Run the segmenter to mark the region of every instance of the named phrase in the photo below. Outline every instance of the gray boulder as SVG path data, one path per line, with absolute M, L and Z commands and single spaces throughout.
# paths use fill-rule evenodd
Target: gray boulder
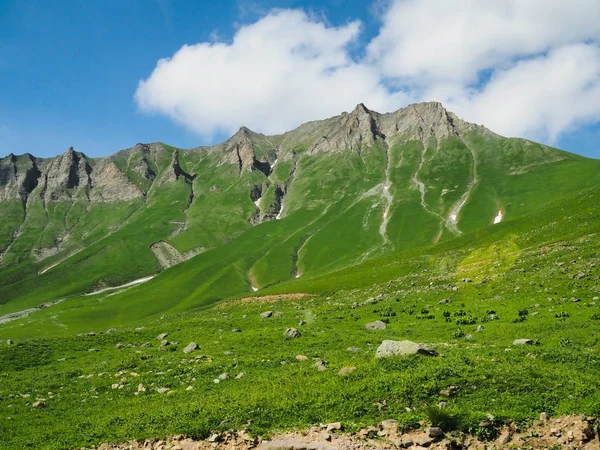
M 375 357 L 378 358 L 383 358 L 397 356 L 402 356 L 414 354 L 420 354 L 428 356 L 438 356 L 438 353 L 433 350 L 427 348 L 422 344 L 412 342 L 407 340 L 403 341 L 384 340 L 377 350 Z
M 530 339 L 516 339 L 513 343 L 513 345 L 533 345 L 534 343 L 534 341 Z
M 297 338 L 301 336 L 300 332 L 297 329 L 293 328 L 287 328 L 284 333 L 284 334 L 287 338 L 292 339 Z
M 371 330 L 379 330 L 386 329 L 386 324 L 382 321 L 378 321 L 380 320 L 372 322 L 366 324 L 366 329 Z
M 263 319 L 272 317 L 273 313 L 272 311 L 266 311 L 262 313 L 261 312 L 260 317 L 263 318 Z
M 162 333 L 157 336 L 156 335 L 156 340 L 162 341 L 163 340 L 168 336 L 168 333 Z
M 190 353 L 200 348 L 199 345 L 194 342 L 192 342 L 186 346 L 183 350 L 184 353 Z

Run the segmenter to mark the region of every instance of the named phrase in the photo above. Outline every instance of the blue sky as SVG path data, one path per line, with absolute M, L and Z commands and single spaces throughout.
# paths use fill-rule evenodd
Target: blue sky
M 18 1 L 0 0 L 0 155 L 29 152 L 39 156 L 54 156 L 71 146 L 91 156 L 107 155 L 140 142 L 162 141 L 183 148 L 215 143 L 227 137 L 233 129 L 243 125 L 267 132 L 303 122 L 307 118 L 326 117 L 346 109 L 341 107 L 363 101 L 375 109 L 396 109 L 415 99 L 434 99 L 437 87 L 448 85 L 428 72 L 430 66 L 419 61 L 418 76 L 432 77 L 426 86 L 415 82 L 414 74 L 385 65 L 384 57 L 395 55 L 389 41 L 397 38 L 381 24 L 394 25 L 390 2 L 373 3 L 359 0 L 300 1 L 284 0 L 234 1 L 139 0 L 117 1 Z M 338 98 L 325 100 L 327 107 L 295 105 L 296 110 L 285 121 L 277 122 L 276 102 L 263 111 L 249 100 L 233 98 L 227 107 L 237 111 L 231 117 L 218 108 L 217 102 L 229 102 L 222 93 L 203 109 L 206 84 L 199 86 L 193 105 L 173 100 L 178 94 L 170 91 L 173 85 L 183 83 L 177 77 L 166 79 L 154 71 L 159 59 L 172 57 L 185 45 L 205 43 L 215 57 L 220 49 L 210 47 L 217 42 L 230 46 L 235 34 L 246 26 L 256 34 L 261 31 L 254 24 L 259 23 L 276 8 L 304 11 L 306 18 L 291 17 L 287 23 L 298 23 L 299 34 L 306 25 L 308 32 L 323 30 L 323 42 L 314 43 L 317 53 L 325 58 L 349 58 L 342 67 L 358 73 L 355 84 L 373 84 L 372 88 L 355 92 L 351 85 L 338 93 Z M 594 157 L 600 157 L 600 128 L 595 115 L 587 110 L 584 120 L 547 119 L 558 124 L 558 134 L 539 121 L 524 129 L 515 128 L 516 134 L 539 138 L 567 150 Z M 191 67 L 198 71 L 198 84 L 212 67 L 203 65 L 202 56 L 194 55 L 193 65 L 179 66 L 171 64 L 173 71 Z M 480 80 L 460 81 L 462 87 L 481 89 L 489 80 L 493 70 L 504 70 L 492 66 Z M 371 57 L 367 46 L 376 40 L 388 42 L 384 56 Z M 328 49 L 327 40 L 334 39 L 334 31 L 343 40 L 339 47 Z M 147 89 L 134 99 L 140 80 L 152 80 Z M 463 109 L 477 119 L 481 106 L 470 104 Z M 583 35 L 560 45 L 589 40 L 591 36 Z M 207 117 L 222 117 L 226 117 L 204 126 Z M 360 21 L 359 31 L 349 29 L 352 21 Z M 406 92 L 393 93 L 396 81 Z M 534 51 L 527 57 L 538 58 L 541 51 Z M 319 84 L 319 79 L 308 78 L 307 83 Z M 284 82 L 278 91 L 280 98 L 286 87 Z M 282 21 L 282 15 L 275 15 L 272 22 Z M 325 68 L 329 72 L 340 70 L 336 66 Z M 217 70 L 228 71 L 228 65 L 223 65 Z M 290 103 L 303 101 L 291 98 Z M 188 87 L 195 93 L 196 85 Z

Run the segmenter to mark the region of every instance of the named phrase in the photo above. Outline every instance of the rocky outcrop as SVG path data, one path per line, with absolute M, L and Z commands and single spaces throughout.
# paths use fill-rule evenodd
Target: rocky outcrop
M 73 193 L 83 189 L 88 196 L 92 186 L 92 181 L 91 176 L 92 168 L 86 156 L 70 147 L 64 154 L 52 160 L 42 174 L 44 179 L 44 183 L 42 195 L 45 202 L 56 201 L 69 200 Z
M 330 133 L 324 136 L 313 145 L 310 151 L 312 154 L 325 151 L 350 149 L 359 151 L 364 147 L 372 146 L 378 140 L 385 140 L 385 135 L 381 132 L 379 124 L 380 114 L 370 110 L 361 103 L 349 114 L 345 113 L 339 117 L 339 125 Z
M 101 159 L 93 168 L 91 175 L 92 182 L 90 192 L 90 201 L 125 201 L 140 197 L 144 195 L 141 189 L 130 181 L 127 177 L 116 165 L 113 161 L 105 159 Z
M 277 153 L 270 143 L 266 144 L 266 137 L 253 132 L 245 127 L 241 127 L 237 133 L 224 143 L 214 147 L 214 151 L 222 153 L 221 159 L 221 163 L 235 164 L 239 172 L 248 171 L 259 171 L 268 177 L 271 173 L 272 169 L 271 165 L 277 157 Z M 259 142 L 263 145 L 269 145 L 269 150 L 259 158 L 257 154 L 258 150 Z
M 38 167 L 36 158 L 29 154 L 17 156 L 11 153 L 7 157 L 0 159 L 0 201 L 20 200 L 25 204 L 32 191 L 37 187 L 41 173 Z

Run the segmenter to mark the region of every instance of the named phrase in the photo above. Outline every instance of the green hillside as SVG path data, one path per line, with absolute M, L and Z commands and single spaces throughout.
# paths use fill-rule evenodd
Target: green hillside
M 415 104 L 391 114 L 378 114 L 359 104 L 354 111 L 326 120 L 308 123 L 282 136 L 264 136 L 243 128 L 224 144 L 187 150 L 176 149 L 163 144 L 140 144 L 107 158 L 93 159 L 71 149 L 58 158 L 42 160 L 29 155 L 5 157 L 0 163 L 0 209 L 3 219 L 0 234 L 0 316 L 158 274 L 152 281 L 108 298 L 101 312 L 87 307 L 82 314 L 103 317 L 107 324 L 122 317 L 132 321 L 171 310 L 193 309 L 232 296 L 269 288 L 297 277 L 308 279 L 390 254 L 440 244 L 468 233 L 489 228 L 500 214 L 503 223 L 530 215 L 575 192 L 599 184 L 600 163 L 526 140 L 501 137 L 480 126 L 464 122 L 437 103 Z M 77 303 L 69 300 L 61 308 Z

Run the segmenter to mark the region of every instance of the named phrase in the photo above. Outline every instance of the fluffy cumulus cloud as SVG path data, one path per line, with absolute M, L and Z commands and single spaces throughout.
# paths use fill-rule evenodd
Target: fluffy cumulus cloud
M 360 43 L 361 22 L 355 21 L 337 27 L 297 10 L 278 10 L 238 30 L 231 43 L 214 42 L 185 46 L 170 58 L 159 61 L 149 78 L 141 81 L 135 96 L 141 110 L 165 114 L 208 138 L 219 132 L 232 132 L 242 124 L 265 133 L 283 132 L 305 121 L 330 116 L 351 108 L 360 101 L 381 112 L 397 109 L 411 102 L 425 100 L 441 101 L 465 119 L 484 124 L 501 134 L 528 137 L 552 142 L 563 132 L 600 119 L 600 5 L 596 0 L 465 0 L 458 3 L 439 0 L 392 0 L 382 14 L 379 32 L 366 47 L 362 59 L 353 58 L 351 49 Z
M 282 10 L 270 14 L 253 24 L 240 28 L 231 43 L 202 43 L 183 47 L 171 58 L 160 60 L 148 80 L 141 81 L 135 96 L 141 110 L 163 113 L 203 135 L 209 136 L 217 132 L 232 132 L 241 125 L 267 133 L 283 132 L 305 121 L 326 117 L 354 107 L 357 102 L 368 101 L 372 108 L 388 109 L 403 102 L 401 94 L 392 94 L 383 86 L 376 67 L 355 61 L 349 56 L 348 47 L 356 40 L 362 25 L 356 21 L 340 27 L 331 27 L 297 10 Z

